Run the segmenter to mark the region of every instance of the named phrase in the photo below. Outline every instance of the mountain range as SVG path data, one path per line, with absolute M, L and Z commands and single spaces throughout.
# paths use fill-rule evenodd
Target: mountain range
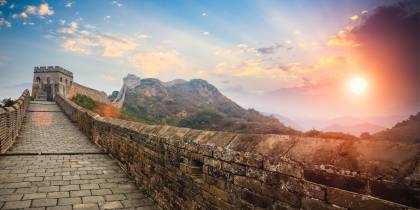
M 181 80 L 176 80 L 169 82 L 163 82 L 157 79 L 149 78 L 147 79 L 141 79 L 138 85 L 126 91 L 124 101 L 122 107 L 122 118 L 152 124 L 165 124 L 198 129 L 228 131 L 246 133 L 258 133 L 289 134 L 298 133 L 298 131 L 284 125 L 276 118 L 264 115 L 253 109 L 245 109 L 240 106 L 225 96 L 214 86 L 204 80 L 198 79 L 194 79 L 189 81 Z

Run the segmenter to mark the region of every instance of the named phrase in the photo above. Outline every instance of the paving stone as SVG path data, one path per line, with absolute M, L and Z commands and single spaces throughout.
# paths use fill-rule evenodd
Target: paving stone
M 40 187 L 38 188 L 38 192 L 54 192 L 59 191 L 59 186 L 46 186 L 44 187 Z
M 59 206 L 47 207 L 47 210 L 72 210 L 72 206 L 70 205 L 66 205 L 68 206 Z
M 67 191 L 80 190 L 80 189 L 79 185 L 63 185 L 65 186 L 60 186 L 60 191 Z
M 43 198 L 45 199 L 36 199 L 32 200 L 32 207 L 41 207 L 52 206 L 56 206 L 57 204 L 57 199 L 47 198 Z
M 3 195 L 10 194 L 14 193 L 15 189 L 0 189 L 0 195 Z
M 96 190 L 91 190 L 92 195 L 103 195 L 112 194 L 112 191 L 109 189 L 98 189 Z
M 115 201 L 127 199 L 126 198 L 123 194 L 114 194 L 112 195 L 106 195 L 104 196 L 106 201 Z
M 79 204 L 73 205 L 73 210 L 99 210 L 99 209 L 98 205 L 93 203 L 88 203 L 90 204 Z
M 22 188 L 16 189 L 16 192 L 14 193 L 18 194 L 22 194 L 33 193 L 37 192 L 38 188 L 36 187 L 32 187 L 30 188 Z
M 23 198 L 21 199 L 24 200 L 37 199 L 42 198 L 46 198 L 47 194 L 45 193 L 32 193 L 28 194 L 24 194 Z
M 87 197 L 82 197 L 82 202 L 85 203 L 104 203 L 105 201 L 104 197 L 102 196 L 85 196 Z
M 80 185 L 80 187 L 82 190 L 87 189 L 99 189 L 99 185 L 97 184 L 84 184 Z
M 62 198 L 69 197 L 69 192 L 49 192 L 47 195 L 48 198 Z
M 114 209 L 123 208 L 123 204 L 119 201 L 113 201 L 111 202 L 106 202 L 105 204 L 101 205 L 101 209 Z
M 58 205 L 68 205 L 81 204 L 82 202 L 81 198 L 79 197 L 75 197 L 73 198 L 59 198 L 58 201 Z
M 9 201 L 5 203 L 2 209 L 16 209 L 29 208 L 31 204 L 31 200 L 27 200 L 23 201 Z
M 23 196 L 23 194 L 7 194 L 9 195 L 4 195 L 0 196 L 0 201 L 16 201 L 21 200 L 21 199 Z
M 90 190 L 80 190 L 78 191 L 71 191 L 70 194 L 71 197 L 77 197 L 86 196 L 90 196 L 91 194 Z

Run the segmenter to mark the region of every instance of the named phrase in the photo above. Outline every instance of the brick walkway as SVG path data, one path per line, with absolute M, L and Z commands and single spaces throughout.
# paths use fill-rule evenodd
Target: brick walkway
M 133 181 L 124 173 L 115 160 L 104 154 L 81 133 L 75 125 L 71 123 L 55 104 L 44 102 L 31 103 L 25 119 L 25 124 L 17 142 L 7 154 L 0 157 L 0 209 L 20 209 L 24 208 L 37 209 L 156 209 L 152 200 L 144 196 L 135 185 Z

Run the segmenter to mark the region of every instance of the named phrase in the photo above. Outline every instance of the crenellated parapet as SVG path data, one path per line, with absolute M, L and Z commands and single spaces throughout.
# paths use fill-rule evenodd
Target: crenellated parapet
M 28 90 L 24 90 L 22 94 L 16 101 L 16 103 L 12 106 L 4 108 L 0 107 L 0 153 L 6 152 L 14 143 L 22 126 L 26 111 L 29 105 L 30 97 Z
M 65 69 L 59 66 L 41 66 L 37 67 L 34 67 L 34 73 L 46 73 L 55 72 L 59 72 L 72 78 L 73 78 L 73 74 L 72 72 Z
M 284 135 L 241 134 L 225 132 L 197 130 L 170 126 L 150 125 L 116 119 L 105 118 L 85 109 L 62 97 L 57 97 L 56 101 L 69 118 L 76 123 L 83 132 L 105 151 L 120 161 L 121 165 L 131 174 L 139 185 L 144 187 L 162 209 L 330 209 L 353 209 L 357 210 L 374 209 L 403 209 L 420 208 L 419 198 L 420 192 L 420 171 L 418 157 L 420 148 L 418 144 L 403 144 L 387 141 L 326 139 Z

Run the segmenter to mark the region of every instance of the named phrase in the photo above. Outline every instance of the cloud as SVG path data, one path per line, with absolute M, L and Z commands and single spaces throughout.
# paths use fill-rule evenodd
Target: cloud
M 67 1 L 64 6 L 67 8 L 69 8 L 73 7 L 74 3 L 75 2 L 69 1 Z
M 99 46 L 103 47 L 102 56 L 109 57 L 119 57 L 123 56 L 126 52 L 134 49 L 138 46 L 137 45 L 134 41 L 130 39 L 120 38 L 109 35 L 107 35 L 101 34 L 97 36 L 98 44 Z
M 204 12 L 201 14 L 203 17 L 207 16 L 207 14 L 208 13 Z
M 59 33 L 63 34 L 62 39 L 62 43 L 61 45 L 65 51 L 76 52 L 84 54 L 91 54 L 94 52 L 99 55 L 106 57 L 121 57 L 128 52 L 137 48 L 137 43 L 133 39 L 129 38 L 125 38 L 119 37 L 109 34 L 102 34 L 88 29 L 84 30 L 80 30 L 78 22 L 72 21 L 67 27 L 63 27 L 58 30 Z
M 111 18 L 111 16 L 107 15 L 109 16 L 105 16 L 104 18 L 105 22 L 109 23 Z
M 336 35 L 330 38 L 327 43 L 328 46 L 336 46 L 353 47 L 357 47 L 359 44 L 352 38 L 353 34 L 351 33 L 353 29 L 353 27 L 346 27 L 346 29 L 339 31 L 340 32 Z
M 210 33 L 206 31 L 202 33 L 204 36 L 208 36 L 209 34 Z
M 35 15 L 41 18 L 43 18 L 47 16 L 51 16 L 55 13 L 54 12 L 53 8 L 48 5 L 48 3 L 43 3 L 38 6 L 39 7 L 32 5 L 28 5 L 26 6 L 24 11 L 18 15 L 22 18 L 27 18 L 31 15 Z
M 358 15 L 354 15 L 349 18 L 353 21 L 360 19 L 359 18 L 359 16 Z
M 277 50 L 282 47 L 284 47 L 280 44 L 276 44 L 272 46 L 258 48 L 256 49 L 258 53 L 263 54 L 272 54 L 276 52 L 276 50 Z
M 141 52 L 137 53 L 130 57 L 130 63 L 146 76 L 152 77 L 161 75 L 165 72 L 172 71 L 186 71 L 186 62 L 180 58 L 179 54 L 175 51 L 168 51 L 166 52 Z
M 142 52 L 134 54 L 130 59 L 133 66 L 134 66 L 148 76 L 157 76 L 170 69 L 180 69 L 178 68 L 185 69 L 186 63 L 181 59 L 176 51 L 169 51 L 167 52 Z
M 112 4 L 118 7 L 122 7 L 123 5 L 123 4 L 117 1 L 112 1 Z
M 97 46 L 97 44 L 93 42 L 89 39 L 80 37 L 75 37 L 77 38 L 64 38 L 62 43 L 61 45 L 66 51 L 75 52 L 76 52 L 88 55 L 92 53 L 92 47 Z
M 12 26 L 11 22 L 8 21 L 1 17 L 0 18 L 0 29 L 4 26 L 8 28 L 10 28 Z
M 134 36 L 138 39 L 147 39 L 152 38 L 152 36 L 147 34 L 145 34 L 139 33 L 141 34 L 137 34 Z
M 41 16 L 47 15 L 50 16 L 54 14 L 54 12 L 51 7 L 49 7 L 48 3 L 44 3 L 39 6 L 38 14 Z

